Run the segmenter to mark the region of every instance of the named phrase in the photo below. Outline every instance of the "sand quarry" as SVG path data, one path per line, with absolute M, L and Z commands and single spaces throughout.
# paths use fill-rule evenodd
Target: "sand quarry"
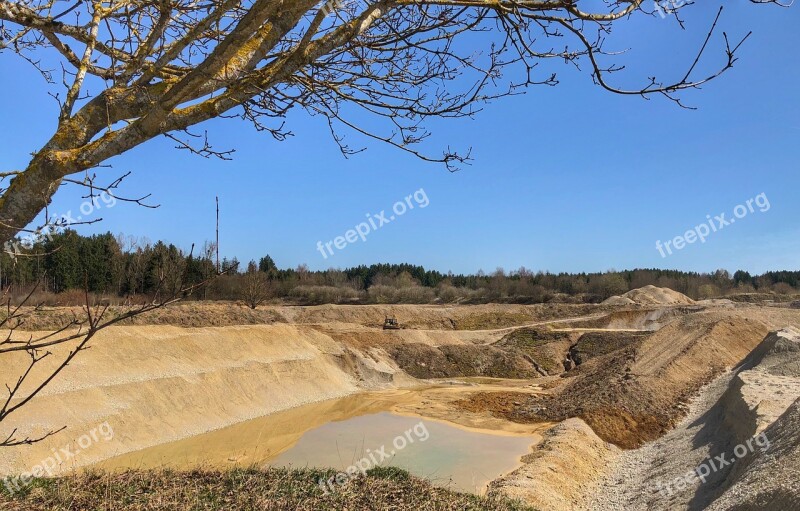
M 18 427 L 32 435 L 68 426 L 41 443 L 2 450 L 0 475 L 21 473 L 104 422 L 114 429 L 113 441 L 99 440 L 57 468 L 63 472 L 89 467 L 116 470 L 134 463 L 155 465 L 174 454 L 175 467 L 246 465 L 292 447 L 306 431 L 331 421 L 384 411 L 446 423 L 467 430 L 530 438 L 530 449 L 511 470 L 490 482 L 485 491 L 519 499 L 541 510 L 798 509 L 800 495 L 800 310 L 776 303 L 695 302 L 673 291 L 648 287 L 593 305 L 359 306 L 261 307 L 254 312 L 235 304 L 180 304 L 103 331 L 86 351 L 21 412 L 2 423 L 0 436 Z M 273 434 L 239 457 L 225 449 L 232 437 L 249 439 L 249 421 L 273 417 Z M 769 448 L 749 448 L 747 454 L 699 480 L 684 477 L 720 454 L 736 458 L 737 448 L 755 438 L 769 438 Z M 14 384 L 22 358 L 0 360 L 3 383 Z M 46 330 L 70 311 L 54 309 L 32 328 Z M 394 332 L 380 328 L 386 315 L 395 315 L 405 328 Z

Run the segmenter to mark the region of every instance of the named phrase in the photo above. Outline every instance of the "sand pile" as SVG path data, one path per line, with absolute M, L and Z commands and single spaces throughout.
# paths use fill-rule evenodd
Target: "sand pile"
M 585 494 L 603 474 L 610 459 L 614 458 L 619 452 L 617 448 L 601 440 L 583 420 L 573 418 L 562 422 L 545 433 L 543 441 L 536 446 L 534 452 L 522 458 L 525 465 L 509 474 L 493 481 L 489 489 L 489 495 L 506 497 L 521 500 L 536 509 L 559 511 L 571 511 L 584 500 Z
M 651 285 L 630 291 L 620 296 L 614 296 L 602 303 L 608 305 L 631 305 L 629 304 L 666 306 L 667 305 L 690 305 L 695 303 L 695 301 L 683 294 L 667 288 L 661 288 Z

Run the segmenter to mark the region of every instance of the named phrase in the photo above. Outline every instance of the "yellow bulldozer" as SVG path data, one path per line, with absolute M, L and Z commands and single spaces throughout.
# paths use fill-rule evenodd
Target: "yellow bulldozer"
M 390 317 L 386 316 L 384 321 L 383 328 L 385 330 L 398 330 L 402 328 L 394 316 Z

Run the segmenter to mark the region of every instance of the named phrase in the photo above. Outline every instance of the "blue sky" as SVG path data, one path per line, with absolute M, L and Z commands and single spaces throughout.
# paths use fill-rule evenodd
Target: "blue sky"
M 560 64 L 545 69 L 559 71 L 560 86 L 533 88 L 527 95 L 502 99 L 487 106 L 474 120 L 442 120 L 427 124 L 435 132 L 425 147 L 435 153 L 445 147 L 472 148 L 473 163 L 455 174 L 386 146 L 347 135 L 353 146 L 367 145 L 367 152 L 343 159 L 321 119 L 310 118 L 299 112 L 288 117 L 288 126 L 296 135 L 279 143 L 238 120 L 217 120 L 203 126 L 218 149 L 237 148 L 233 161 L 205 160 L 174 149 L 171 140 L 156 140 L 112 161 L 113 169 L 98 169 L 111 178 L 132 170 L 124 188 L 125 196 L 152 193 L 160 208 L 154 210 L 123 204 L 94 213 L 104 222 L 78 228 L 83 233 L 104 231 L 169 240 L 184 248 L 214 237 L 214 197 L 219 194 L 222 207 L 222 254 L 246 260 L 270 253 L 281 268 L 306 263 L 313 269 L 383 262 L 408 262 L 455 273 L 521 267 L 558 272 L 657 267 L 699 271 L 797 269 L 800 258 L 800 175 L 798 171 L 800 124 L 800 68 L 795 48 L 800 47 L 800 10 L 755 5 L 741 0 L 727 2 L 721 24 L 733 40 L 753 30 L 735 67 L 717 81 L 682 97 L 698 110 L 682 110 L 664 99 L 615 96 L 593 85 L 589 75 Z M 623 62 L 629 67 L 612 80 L 632 88 L 654 73 L 664 78 L 680 76 L 693 58 L 719 5 L 712 2 L 689 7 L 684 13 L 688 31 L 681 32 L 673 21 L 639 16 L 618 25 L 606 48 L 631 50 Z M 21 168 L 51 133 L 57 116 L 56 106 L 38 74 L 11 54 L 0 54 L 0 134 L 3 169 Z M 770 211 L 753 213 L 710 237 L 663 259 L 656 248 L 656 240 L 668 240 L 719 214 L 763 193 L 770 199 Z M 417 208 L 324 260 L 317 250 L 317 241 L 327 242 L 421 188 L 431 203 L 424 209 Z M 80 208 L 80 189 L 60 191 L 51 210 L 60 214 Z M 724 61 L 719 33 L 709 50 L 703 69 L 707 71 Z

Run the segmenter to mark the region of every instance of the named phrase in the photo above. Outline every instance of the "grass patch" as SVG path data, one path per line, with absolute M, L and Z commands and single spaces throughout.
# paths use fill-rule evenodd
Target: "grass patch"
M 37 479 L 25 490 L 11 495 L 6 489 L 0 490 L 0 509 L 12 511 L 93 511 L 120 509 L 134 511 L 277 510 L 283 511 L 354 510 L 394 510 L 535 511 L 516 501 L 460 493 L 433 486 L 427 481 L 411 476 L 408 472 L 392 467 L 379 467 L 340 486 L 334 486 L 335 491 L 324 491 L 319 482 L 335 475 L 335 471 L 312 469 L 301 470 L 278 468 L 262 469 L 238 469 L 227 471 L 131 471 L 115 474 L 93 472 L 52 479 Z

